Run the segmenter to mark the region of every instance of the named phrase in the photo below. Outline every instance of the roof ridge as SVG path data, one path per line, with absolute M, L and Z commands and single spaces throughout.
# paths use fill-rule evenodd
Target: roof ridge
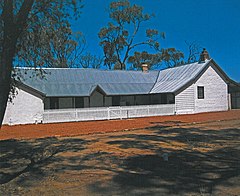
M 34 68 L 36 67 L 13 67 L 16 69 L 31 70 L 39 69 L 40 71 L 40 69 L 47 70 L 72 70 L 70 69 L 80 70 L 89 71 L 89 70 L 93 71 L 114 72 L 137 72 L 147 74 L 144 72 L 143 72 L 139 70 L 111 70 L 103 69 L 87 68 L 65 68 L 49 67 L 41 67 L 43 68 L 38 67 Z M 158 72 L 161 70 L 149 70 L 147 73 L 151 72 Z
M 175 67 L 175 69 L 166 69 L 160 72 L 160 74 L 154 86 L 151 91 L 151 93 L 159 92 L 164 93 L 165 93 L 167 88 L 170 93 L 170 91 L 174 93 L 179 89 L 190 82 L 199 75 L 206 66 L 208 66 L 212 59 L 211 59 L 201 63 L 197 64 L 197 62 L 189 64 L 187 64 L 183 66 Z M 184 67 L 184 66 L 189 66 L 185 68 Z M 189 76 L 189 72 L 191 73 Z M 163 84 L 164 82 L 164 86 Z
M 175 69 L 180 68 L 184 66 L 189 66 L 195 64 L 199 63 L 198 64 L 200 63 L 196 62 L 193 62 L 195 63 L 190 63 L 177 66 L 173 67 L 171 67 L 161 70 L 162 71 L 171 69 Z M 202 63 L 199 64 L 203 64 L 203 63 Z M 205 63 L 207 62 L 203 62 Z

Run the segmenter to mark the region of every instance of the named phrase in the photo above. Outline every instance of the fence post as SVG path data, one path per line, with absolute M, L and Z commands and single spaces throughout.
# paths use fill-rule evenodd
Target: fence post
M 47 121 L 49 124 L 49 111 L 47 111 Z
M 75 121 L 78 121 L 78 117 L 77 110 L 75 107 Z
M 54 119 L 52 114 L 53 114 L 50 109 L 48 112 L 48 122 L 52 123 L 50 122 L 53 121 L 54 121 L 55 117 Z M 51 118 L 50 119 L 50 117 L 51 117 Z
M 120 120 L 122 120 L 122 107 L 120 107 Z
M 150 106 L 148 104 L 147 111 L 148 117 L 149 115 L 150 109 L 149 108 Z
M 110 120 L 110 108 L 108 106 L 107 111 L 107 116 L 108 114 L 107 119 Z

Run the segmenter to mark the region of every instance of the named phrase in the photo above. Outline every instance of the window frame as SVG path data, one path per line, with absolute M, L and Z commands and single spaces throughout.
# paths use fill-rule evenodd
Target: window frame
M 204 86 L 197 86 L 197 95 L 198 99 L 205 99 L 205 92 L 204 94 L 205 91 Z

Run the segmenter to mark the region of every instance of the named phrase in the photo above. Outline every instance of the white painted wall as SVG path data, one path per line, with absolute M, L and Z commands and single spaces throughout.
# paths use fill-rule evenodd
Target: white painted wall
M 12 103 L 8 102 L 3 122 L 3 124 L 15 125 L 18 124 L 30 124 L 38 122 L 39 123 L 43 120 L 43 116 L 44 108 L 43 100 L 40 96 L 34 95 L 32 95 L 36 93 L 29 93 L 26 91 L 21 89 L 17 89 L 18 94 L 17 94 Z
M 178 94 L 176 95 L 175 100 L 176 113 L 179 114 L 200 113 L 200 112 L 223 111 L 228 110 L 228 88 L 226 83 L 214 69 L 211 64 L 208 68 L 196 82 Z M 199 86 L 204 86 L 204 99 L 198 99 L 197 87 Z
M 195 92 L 195 113 L 204 112 L 217 111 L 221 111 L 228 110 L 228 88 L 226 83 L 214 69 L 211 65 L 209 67 L 197 81 L 196 81 L 194 90 Z M 204 99 L 198 99 L 197 94 L 197 86 L 204 86 Z
M 176 114 L 189 114 L 194 113 L 195 102 L 194 87 L 194 83 L 187 88 L 175 96 L 175 104 Z
M 223 79 L 220 76 L 214 69 L 212 64 L 202 75 L 196 82 L 175 96 L 175 101 L 176 113 L 179 114 L 200 113 L 200 112 L 223 111 L 228 110 L 228 92 L 227 85 Z M 199 86 L 204 86 L 204 99 L 198 99 L 197 87 Z

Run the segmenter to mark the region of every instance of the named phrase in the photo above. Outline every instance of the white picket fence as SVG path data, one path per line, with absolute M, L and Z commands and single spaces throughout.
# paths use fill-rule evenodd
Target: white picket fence
M 45 110 L 43 114 L 43 123 L 65 122 L 78 121 L 104 120 L 117 119 L 123 119 L 139 117 L 155 116 L 168 115 L 173 115 L 175 112 L 175 105 L 173 104 L 164 104 L 159 105 L 152 105 L 132 106 L 110 107 L 89 108 L 73 109 L 63 109 Z

